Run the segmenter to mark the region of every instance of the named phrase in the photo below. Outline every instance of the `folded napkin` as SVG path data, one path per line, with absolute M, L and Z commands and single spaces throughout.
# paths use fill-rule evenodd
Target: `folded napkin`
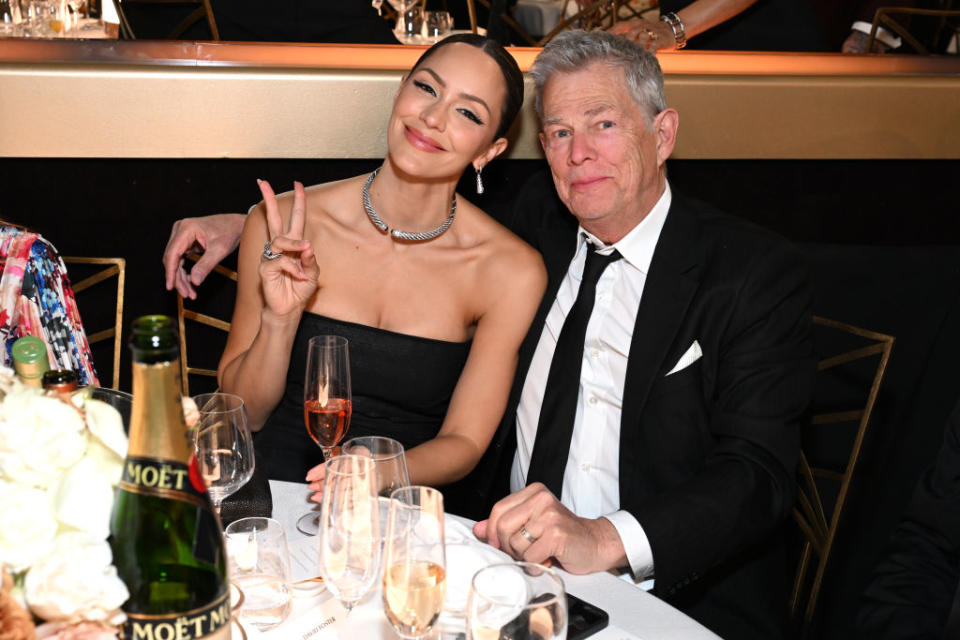
M 458 628 L 462 633 L 471 580 L 476 572 L 489 565 L 513 561 L 507 554 L 477 539 L 473 534 L 471 526 L 459 518 L 448 515 L 445 519 L 446 560 L 447 564 L 447 583 L 444 607 L 439 623 L 442 629 L 451 629 Z

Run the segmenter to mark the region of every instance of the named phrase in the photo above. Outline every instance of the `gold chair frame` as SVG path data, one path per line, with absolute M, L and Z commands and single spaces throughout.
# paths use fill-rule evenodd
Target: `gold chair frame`
M 188 354 L 186 322 L 188 320 L 229 333 L 231 323 L 216 317 L 185 308 L 183 298 L 178 292 L 177 297 L 179 338 L 180 344 L 180 354 L 182 389 L 185 396 L 189 396 L 189 375 L 198 375 L 216 378 L 217 370 L 190 366 L 188 362 Z M 237 278 L 237 272 L 218 265 L 214 267 L 214 271 L 236 282 Z M 191 256 L 187 257 L 196 261 L 197 256 Z
M 91 345 L 113 338 L 113 350 L 112 389 L 117 390 L 119 385 L 122 330 L 122 320 L 124 305 L 125 267 L 125 259 L 121 258 L 77 257 L 61 257 L 65 264 L 102 265 L 109 265 L 103 269 L 79 281 L 72 284 L 73 293 L 77 294 L 112 277 L 117 275 L 117 286 L 115 316 L 114 326 L 91 334 L 87 334 L 87 342 Z
M 872 51 L 878 27 L 882 27 L 895 33 L 908 43 L 921 55 L 931 55 L 929 49 L 925 46 L 902 25 L 891 16 L 895 14 L 905 15 L 938 16 L 942 17 L 934 38 L 938 38 L 946 24 L 948 17 L 960 17 L 960 10 L 944 9 L 923 9 L 907 7 L 882 7 L 876 10 L 866 45 L 866 51 Z
M 211 32 L 213 40 L 221 40 L 214 16 L 210 0 L 113 0 L 120 22 L 120 30 L 122 38 L 130 40 L 137 39 L 127 19 L 122 4 L 127 3 L 152 4 L 195 4 L 200 5 L 187 15 L 168 35 L 168 39 L 177 39 L 191 26 L 201 19 L 205 17 Z
M 813 324 L 835 329 L 873 341 L 870 345 L 841 353 L 818 361 L 818 371 L 823 371 L 858 360 L 880 355 L 865 403 L 862 408 L 845 411 L 817 414 L 812 417 L 811 424 L 818 425 L 851 422 L 857 422 L 857 429 L 845 467 L 840 471 L 812 467 L 802 451 L 800 458 L 797 482 L 797 503 L 792 514 L 804 536 L 790 603 L 791 615 L 801 623 L 801 637 L 807 637 L 823 583 L 824 576 L 846 499 L 869 423 L 887 367 L 894 342 L 894 337 L 825 318 L 814 316 Z M 832 511 L 828 517 L 814 477 L 836 481 L 840 485 Z M 803 603 L 803 594 L 811 567 L 815 567 L 805 607 Z M 815 553 L 819 560 L 812 560 Z

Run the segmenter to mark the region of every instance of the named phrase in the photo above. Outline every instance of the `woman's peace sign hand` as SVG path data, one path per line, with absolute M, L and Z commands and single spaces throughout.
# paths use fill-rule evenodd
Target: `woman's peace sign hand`
M 260 261 L 259 272 L 266 306 L 276 315 L 281 316 L 301 312 L 316 289 L 319 271 L 313 250 L 309 242 L 303 239 L 306 213 L 305 192 L 301 182 L 294 182 L 294 197 L 292 210 L 287 227 L 284 232 L 276 197 L 269 183 L 263 180 L 257 180 L 264 200 L 268 232 L 270 240 L 264 249 L 264 254 Z

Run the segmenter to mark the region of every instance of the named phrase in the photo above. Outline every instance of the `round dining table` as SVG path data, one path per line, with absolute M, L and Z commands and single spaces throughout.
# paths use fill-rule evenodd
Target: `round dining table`
M 346 617 L 330 593 L 322 588 L 322 581 L 310 579 L 318 577 L 316 538 L 304 535 L 296 527 L 298 518 L 311 510 L 319 511 L 319 506 L 309 500 L 310 492 L 305 484 L 270 480 L 273 505 L 272 517 L 281 522 L 286 532 L 291 558 L 291 570 L 295 596 L 292 613 L 284 623 L 265 632 L 248 629 L 248 639 L 309 637 L 313 640 L 329 638 L 347 638 L 351 640 L 384 638 L 390 640 L 397 638 L 384 614 L 379 587 L 375 587 Z M 586 575 L 574 575 L 558 569 L 568 592 L 606 611 L 609 616 L 609 626 L 589 637 L 596 640 L 668 639 L 673 640 L 707 640 L 719 637 L 670 605 L 616 576 L 605 572 Z M 449 550 L 451 530 L 455 530 L 470 545 L 486 545 L 468 533 L 473 522 L 447 513 L 448 565 L 456 561 Z M 451 630 L 449 624 L 431 637 L 443 640 L 465 640 L 463 631 Z M 338 619 L 338 623 L 324 629 L 322 609 Z M 452 577 L 455 567 L 448 566 L 448 575 Z M 488 548 L 479 550 L 489 555 Z M 316 624 L 311 628 L 311 616 Z

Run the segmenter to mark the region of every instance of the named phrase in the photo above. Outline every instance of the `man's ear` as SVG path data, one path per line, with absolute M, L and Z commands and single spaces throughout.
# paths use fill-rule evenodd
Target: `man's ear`
M 658 166 L 662 166 L 672 153 L 676 142 L 679 122 L 679 116 L 676 110 L 668 108 L 661 112 L 655 117 L 654 124 L 654 133 L 656 137 L 657 145 L 657 158 Z

